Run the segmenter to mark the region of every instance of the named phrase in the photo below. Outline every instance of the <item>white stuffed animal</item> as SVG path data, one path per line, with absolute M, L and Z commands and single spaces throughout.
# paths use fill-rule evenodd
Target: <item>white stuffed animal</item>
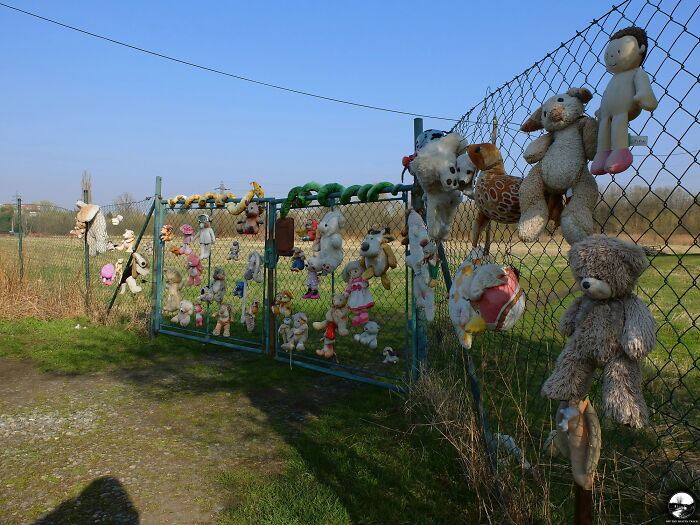
M 305 344 L 308 338 L 308 319 L 306 314 L 302 312 L 297 312 L 292 317 L 292 328 L 290 336 L 287 343 L 282 344 L 281 347 L 283 350 L 290 351 L 295 349 L 299 351 L 305 350 Z
M 373 349 L 377 348 L 377 339 L 380 327 L 375 321 L 368 321 L 364 326 L 363 332 L 354 336 L 355 341 L 359 342 L 361 344 L 366 345 Z
M 340 233 L 345 224 L 345 219 L 340 211 L 336 210 L 327 213 L 318 224 L 317 231 L 317 236 L 312 246 L 312 250 L 319 253 L 310 257 L 308 261 L 309 268 L 312 269 L 321 275 L 325 275 L 334 272 L 343 260 L 344 253 L 342 246 L 343 239 Z
M 79 238 L 84 238 L 87 229 L 87 242 L 89 250 L 89 256 L 95 256 L 104 253 L 114 248 L 107 235 L 107 231 L 106 220 L 99 206 L 92 204 L 87 204 L 82 201 L 77 201 L 76 205 L 79 209 L 76 215 L 76 221 L 74 229 L 69 232 Z
M 462 191 L 467 189 L 468 183 L 467 166 L 472 178 L 476 169 L 468 158 L 462 158 L 458 167 L 457 158 L 466 151 L 467 145 L 462 136 L 457 133 L 449 133 L 443 137 L 428 142 L 416 152 L 416 156 L 408 166 L 408 170 L 417 180 L 427 197 L 427 226 L 431 238 L 438 240 L 448 240 L 450 233 L 451 225 L 456 213 L 457 208 L 463 197 Z
M 196 233 L 194 237 L 199 239 L 200 247 L 200 261 L 209 258 L 211 254 L 211 247 L 215 244 L 216 238 L 214 231 L 211 225 L 211 218 L 206 213 L 198 215 L 199 226 L 200 230 Z
M 263 267 L 263 257 L 256 251 L 254 251 L 249 254 L 248 258 L 248 262 L 244 274 L 244 279 L 248 281 L 252 280 L 259 283 L 263 283 L 263 275 L 262 271 Z
M 125 251 L 128 253 L 132 253 L 134 249 L 136 238 L 133 230 L 126 229 L 122 235 L 123 240 L 119 245 L 115 245 L 114 249 L 121 251 Z
M 415 298 L 417 307 L 424 308 L 426 320 L 431 323 L 435 318 L 434 296 L 434 288 L 436 284 L 431 275 L 431 269 L 437 267 L 438 262 L 437 249 L 434 243 L 430 241 L 426 227 L 421 217 L 415 210 L 411 209 L 408 213 L 406 220 L 407 235 L 410 253 L 406 258 L 406 263 L 413 271 L 413 294 Z
M 116 216 L 111 218 L 111 221 L 112 225 L 116 226 L 123 220 L 123 216 L 122 215 L 118 215 Z
M 397 364 L 399 360 L 398 353 L 391 347 L 388 346 L 383 349 L 382 355 L 384 356 L 383 364 Z
M 192 302 L 188 300 L 182 300 L 179 305 L 179 309 L 177 314 L 171 318 L 171 323 L 179 325 L 183 327 L 187 327 L 190 323 L 192 315 L 194 311 L 194 306 Z

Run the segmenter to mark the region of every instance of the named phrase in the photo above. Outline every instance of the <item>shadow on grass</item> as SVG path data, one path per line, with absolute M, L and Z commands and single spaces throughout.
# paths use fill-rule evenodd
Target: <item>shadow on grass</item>
M 123 485 L 116 479 L 112 477 L 103 477 L 93 480 L 78 496 L 62 503 L 55 509 L 47 515 L 33 523 L 33 525 L 59 525 L 83 523 L 107 523 L 127 525 L 139 525 L 139 515 Z

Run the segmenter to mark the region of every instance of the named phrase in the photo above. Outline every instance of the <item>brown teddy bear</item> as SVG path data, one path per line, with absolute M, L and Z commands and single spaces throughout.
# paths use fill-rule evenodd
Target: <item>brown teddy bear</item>
M 255 202 L 250 202 L 245 209 L 245 218 L 238 221 L 236 228 L 237 232 L 241 234 L 247 234 L 254 235 L 258 234 L 260 225 L 264 223 L 263 215 L 264 207 Z
M 597 234 L 574 244 L 569 253 L 569 266 L 584 295 L 575 299 L 566 310 L 559 322 L 559 331 L 570 339 L 558 357 L 554 370 L 542 387 L 542 394 L 552 399 L 576 403 L 584 398 L 589 391 L 596 367 L 602 369 L 602 401 L 605 414 L 621 423 L 638 429 L 647 423 L 647 407 L 642 394 L 641 383 L 642 379 L 640 361 L 655 348 L 656 322 L 644 302 L 632 292 L 638 279 L 649 264 L 642 248 L 615 238 Z
M 347 324 L 349 309 L 347 305 L 348 301 L 348 295 L 344 293 L 339 293 L 333 295 L 331 308 L 327 312 L 324 321 L 318 322 L 314 322 L 312 326 L 316 330 L 326 329 L 329 323 L 333 323 L 337 329 L 338 335 L 345 336 L 349 334 Z
M 292 304 L 293 294 L 286 290 L 277 293 L 271 310 L 274 315 L 281 315 L 284 317 L 291 317 L 292 313 Z
M 218 311 L 212 314 L 212 318 L 217 318 L 217 324 L 211 334 L 217 336 L 221 334 L 223 328 L 223 337 L 230 337 L 230 325 L 232 318 L 232 305 L 229 303 L 222 303 Z

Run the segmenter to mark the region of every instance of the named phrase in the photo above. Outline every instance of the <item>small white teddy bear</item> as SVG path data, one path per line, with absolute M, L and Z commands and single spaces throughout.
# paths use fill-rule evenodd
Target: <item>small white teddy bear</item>
M 354 336 L 355 341 L 359 342 L 361 344 L 369 346 L 370 348 L 375 349 L 378 344 L 377 339 L 380 328 L 377 322 L 372 321 L 368 321 L 364 326 L 364 331 L 361 333 Z
M 343 240 L 340 232 L 345 224 L 345 219 L 340 211 L 336 210 L 327 213 L 319 223 L 317 229 L 317 236 L 312 246 L 312 250 L 318 253 L 310 257 L 308 261 L 309 267 L 315 269 L 320 275 L 324 275 L 334 272 L 343 260 L 344 254 L 342 244 Z
M 192 315 L 194 311 L 194 306 L 192 302 L 188 300 L 182 300 L 180 303 L 178 312 L 175 316 L 170 319 L 173 324 L 178 324 L 183 327 L 187 327 L 190 323 Z

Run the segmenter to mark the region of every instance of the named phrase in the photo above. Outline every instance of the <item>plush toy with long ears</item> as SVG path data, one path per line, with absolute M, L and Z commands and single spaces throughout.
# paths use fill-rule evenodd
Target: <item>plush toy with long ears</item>
M 501 153 L 495 145 L 488 143 L 468 145 L 467 153 L 471 161 L 480 172 L 473 189 L 474 200 L 477 208 L 477 213 L 472 226 L 471 243 L 475 247 L 479 244 L 482 230 L 490 220 L 505 224 L 517 223 L 520 217 L 520 204 L 519 195 L 522 179 L 508 175 L 505 170 Z
M 353 326 L 359 326 L 369 321 L 369 311 L 375 304 L 369 288 L 369 281 L 362 276 L 365 269 L 364 265 L 359 261 L 351 261 L 345 267 L 343 271 L 343 279 L 347 284 L 345 291 L 348 297 L 347 302 L 348 309 L 354 313 L 352 320 Z
M 639 116 L 642 110 L 652 112 L 658 107 L 658 102 L 652 90 L 648 75 L 641 67 L 648 50 L 648 38 L 646 32 L 641 28 L 633 26 L 618 31 L 612 35 L 604 54 L 605 69 L 613 75 L 603 94 L 600 107 L 596 114 L 599 121 L 597 144 L 597 151 L 591 167 L 591 173 L 598 176 L 605 173 L 616 174 L 624 171 L 632 164 L 633 158 L 628 146 L 628 122 Z
M 135 294 L 141 292 L 142 288 L 138 285 L 138 281 L 146 282 L 150 273 L 150 265 L 147 259 L 138 252 L 133 252 L 131 260 L 127 265 L 122 274 L 120 284 L 121 286 L 120 293 L 123 294 L 127 286 L 131 292 Z
M 197 300 L 210 304 L 214 301 L 214 293 L 211 286 L 205 286 L 200 289 L 200 294 L 197 298 Z
M 399 360 L 398 353 L 392 347 L 388 346 L 383 349 L 382 354 L 384 358 L 382 362 L 384 364 L 396 364 Z
M 187 282 L 187 286 L 199 286 L 201 283 L 201 275 L 203 271 L 203 267 L 200 260 L 198 256 L 192 253 L 188 256 L 187 267 L 187 272 L 189 277 Z
M 74 229 L 69 232 L 82 240 L 86 235 L 86 229 L 87 233 L 86 241 L 88 245 L 88 254 L 91 257 L 104 253 L 114 248 L 107 235 L 107 231 L 106 220 L 99 206 L 92 204 L 87 204 L 82 201 L 77 201 L 76 205 L 79 209 L 76 215 L 76 221 Z
M 208 259 L 211 254 L 211 247 L 215 244 L 216 238 L 213 228 L 211 226 L 211 219 L 209 215 L 204 213 L 197 216 L 200 229 L 195 236 L 199 238 L 200 250 L 200 260 Z
M 244 279 L 248 281 L 252 280 L 258 283 L 263 283 L 263 268 L 264 268 L 262 256 L 256 251 L 254 251 L 249 254 L 248 258 L 248 262 L 244 274 Z
M 547 132 L 529 144 L 524 153 L 525 160 L 530 164 L 534 164 L 520 186 L 520 199 L 521 215 L 518 226 L 519 237 L 526 242 L 536 241 L 550 219 L 559 225 L 566 240 L 571 244 L 578 242 L 594 232 L 593 210 L 599 197 L 598 187 L 594 178 L 588 170 L 587 162 L 595 153 L 597 122 L 584 114 L 585 105 L 593 97 L 586 88 L 572 88 L 565 92 L 552 96 L 525 121 L 521 127 L 522 131 L 530 132 L 543 129 Z M 571 196 L 564 207 L 564 195 L 571 191 Z
M 174 312 L 178 309 L 181 299 L 181 291 L 185 284 L 181 273 L 176 268 L 168 267 L 163 270 L 163 278 L 165 282 L 165 286 L 167 291 L 167 297 L 164 311 L 169 313 Z
M 391 283 L 387 275 L 388 268 L 396 268 L 398 264 L 393 250 L 389 244 L 395 239 L 390 233 L 389 227 L 381 230 L 375 229 L 370 229 L 360 247 L 361 262 L 365 269 L 362 275 L 363 279 L 369 279 L 373 277 L 379 277 L 384 288 L 388 290 L 391 288 Z
M 220 304 L 223 302 L 227 287 L 225 271 L 224 269 L 219 267 L 214 267 L 212 274 L 212 278 L 213 282 L 211 286 L 212 291 L 214 300 Z
M 471 348 L 473 334 L 487 330 L 501 331 L 510 329 L 522 315 L 525 309 L 525 295 L 520 287 L 517 273 L 511 267 L 492 264 L 484 258 L 480 247 L 472 250 L 455 274 L 450 289 L 448 305 L 449 313 L 459 342 L 466 349 Z
M 230 326 L 232 319 L 232 305 L 229 303 L 222 303 L 220 306 L 218 311 L 213 313 L 212 317 L 217 319 L 217 323 L 211 335 L 217 336 L 222 335 L 225 337 L 230 337 Z
M 439 262 L 436 245 L 429 238 L 426 226 L 421 217 L 413 208 L 407 211 L 406 222 L 406 230 L 405 234 L 410 253 L 406 258 L 406 263 L 413 271 L 413 295 L 416 301 L 416 307 L 424 309 L 426 320 L 432 322 L 435 316 L 434 298 L 436 282 L 432 275 L 437 268 Z
M 246 307 L 244 316 L 245 320 L 246 330 L 249 332 L 253 332 L 255 327 L 255 321 L 260 305 L 260 300 L 256 299 L 251 300 L 251 304 Z

